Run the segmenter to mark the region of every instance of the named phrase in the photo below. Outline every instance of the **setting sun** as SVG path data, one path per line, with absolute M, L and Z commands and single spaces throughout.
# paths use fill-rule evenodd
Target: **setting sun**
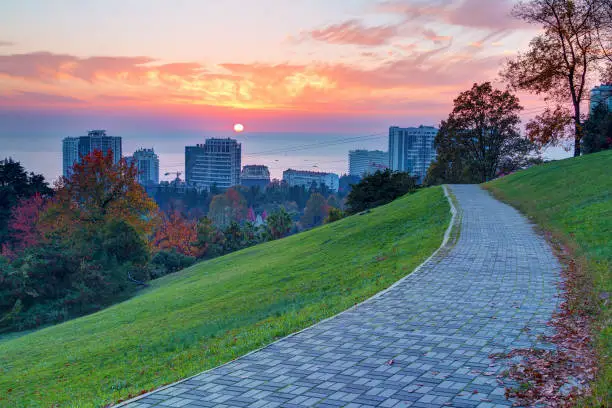
M 233 128 L 235 132 L 239 133 L 244 131 L 244 127 L 242 124 L 236 123 Z

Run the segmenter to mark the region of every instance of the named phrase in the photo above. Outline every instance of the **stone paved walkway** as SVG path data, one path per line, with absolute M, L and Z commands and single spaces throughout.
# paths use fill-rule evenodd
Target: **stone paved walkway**
M 127 403 L 128 408 L 163 407 L 437 407 L 495 407 L 512 405 L 504 397 L 504 388 L 497 383 L 496 376 L 504 368 L 487 358 L 492 353 L 537 344 L 537 336 L 548 331 L 546 324 L 558 302 L 556 284 L 560 267 L 544 240 L 535 234 L 526 220 L 514 209 L 494 199 L 477 186 L 458 185 L 450 187 L 458 200 L 461 226 L 459 239 L 454 247 L 440 253 L 389 291 L 349 311 L 240 359 Z

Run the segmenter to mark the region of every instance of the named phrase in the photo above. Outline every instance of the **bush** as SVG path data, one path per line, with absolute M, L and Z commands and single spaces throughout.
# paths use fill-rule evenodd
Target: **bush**
M 357 184 L 352 186 L 352 189 L 347 198 L 347 213 L 354 214 L 372 208 L 388 203 L 399 197 L 416 190 L 416 180 L 407 173 L 399 172 L 395 172 L 388 169 L 384 171 L 377 171 L 373 174 L 369 175 L 364 178 Z
M 337 208 L 331 207 L 330 206 L 328 215 L 324 222 L 327 224 L 337 221 L 345 217 L 345 212 Z
M 176 272 L 192 265 L 196 262 L 196 258 L 191 256 L 183 255 L 173 248 L 169 250 L 162 250 L 154 255 L 150 263 L 150 271 L 151 279 L 155 279 L 170 273 Z

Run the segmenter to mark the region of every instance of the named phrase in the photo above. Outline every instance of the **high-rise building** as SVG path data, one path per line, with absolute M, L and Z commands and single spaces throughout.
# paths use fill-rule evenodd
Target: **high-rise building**
M 321 184 L 325 184 L 331 191 L 337 192 L 339 187 L 339 175 L 332 173 L 317 172 L 302 170 L 287 169 L 283 173 L 283 181 L 287 182 L 288 185 L 293 186 L 304 186 L 308 188 L 314 184 L 318 187 Z
M 353 150 L 349 152 L 349 175 L 362 177 L 366 174 L 370 174 L 375 172 L 378 170 L 383 170 L 388 168 L 389 157 L 388 153 L 378 150 L 373 151 L 363 150 Z
M 431 162 L 435 160 L 436 154 L 434 141 L 439 129 L 428 126 L 421 126 L 417 128 L 402 128 L 394 126 L 389 128 L 389 166 L 392 170 L 397 171 L 407 172 L 411 175 L 416 177 L 418 183 L 422 183 L 425 177 Z
M 195 146 L 186 146 L 185 151 L 185 175 L 187 185 L 202 188 L 209 189 L 214 185 L 219 188 L 228 188 L 240 184 L 241 160 L 241 144 L 233 139 L 210 138 L 206 140 L 204 144 L 199 144 Z
M 62 160 L 63 164 L 63 173 L 64 177 L 69 177 L 72 167 L 79 159 L 79 137 L 65 137 L 62 142 L 62 152 L 63 156 Z
M 596 108 L 602 103 L 606 106 L 608 110 L 612 112 L 612 84 L 603 84 L 596 87 L 591 90 L 590 95 L 589 113 L 593 114 Z
M 240 185 L 247 187 L 258 186 L 263 188 L 267 186 L 270 182 L 270 173 L 268 167 L 264 165 L 245 165 L 242 169 Z
M 88 132 L 88 136 L 72 137 L 63 138 L 63 172 L 64 176 L 68 176 L 73 165 L 83 157 L 96 150 L 100 150 L 106 154 L 110 151 L 113 156 L 113 163 L 118 163 L 122 157 L 122 141 L 121 137 L 115 136 L 107 136 L 105 130 L 93 130 Z
M 144 186 L 159 185 L 159 158 L 152 147 L 151 149 L 141 148 L 134 152 L 133 156 L 132 156 L 127 160 L 133 163 L 138 171 L 137 179 L 140 184 Z

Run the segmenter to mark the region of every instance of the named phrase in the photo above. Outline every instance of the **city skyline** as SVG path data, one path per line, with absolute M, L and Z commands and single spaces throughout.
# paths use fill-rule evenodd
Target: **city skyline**
M 230 142 L 237 143 L 239 159 L 237 165 L 241 168 L 265 167 L 268 175 L 272 174 L 272 179 L 282 180 L 286 170 L 320 173 L 332 173 L 338 175 L 352 175 L 351 169 L 355 166 L 353 154 L 358 153 L 374 154 L 377 168 L 387 168 L 388 158 L 388 151 L 361 149 L 347 149 L 345 145 L 361 145 L 374 142 L 387 145 L 391 133 L 384 132 L 373 134 L 357 136 L 350 136 L 328 141 L 297 145 L 288 148 L 280 147 L 276 143 L 273 148 L 245 155 L 246 162 L 243 162 L 242 143 L 239 139 L 240 133 L 236 132 L 233 137 L 221 138 L 206 138 L 204 143 L 197 143 L 193 146 L 185 145 L 182 163 L 177 165 L 169 165 L 161 161 L 154 148 L 139 147 L 131 154 L 119 154 L 125 159 L 138 165 L 137 156 L 148 163 L 142 163 L 146 166 L 145 175 L 139 175 L 139 183 L 148 184 L 144 179 L 155 180 L 154 185 L 161 181 L 172 181 L 178 176 L 183 175 L 183 181 L 189 184 L 188 178 L 191 173 L 190 169 L 195 163 L 192 158 L 192 165 L 188 164 L 188 157 L 194 155 L 196 150 L 200 151 L 207 147 L 207 143 Z M 67 170 L 79 157 L 87 153 L 79 144 L 83 145 L 82 140 L 97 135 L 107 139 L 116 139 L 120 142 L 118 151 L 122 152 L 122 142 L 130 140 L 119 136 L 107 136 L 106 130 L 87 131 L 88 136 L 66 137 L 62 139 L 62 157 L 63 175 L 67 176 Z M 279 159 L 273 157 L 286 157 L 287 153 L 297 153 L 299 157 L 306 157 L 303 152 L 323 149 L 327 150 L 331 147 L 338 147 L 344 151 L 344 160 L 322 160 L 318 155 L 316 159 L 303 159 L 303 163 L 296 165 L 290 164 L 286 166 L 282 166 Z M 75 150 L 72 154 L 69 150 L 70 142 L 76 141 Z M 154 166 L 156 176 L 151 176 L 152 166 Z M 339 169 L 341 166 L 342 170 L 328 170 L 332 168 Z M 371 167 L 369 163 L 365 163 L 365 167 Z M 163 171 L 169 168 L 173 171 Z M 364 162 L 356 165 L 363 166 Z M 147 162 L 154 159 L 154 163 Z M 379 155 L 385 155 L 384 159 Z

